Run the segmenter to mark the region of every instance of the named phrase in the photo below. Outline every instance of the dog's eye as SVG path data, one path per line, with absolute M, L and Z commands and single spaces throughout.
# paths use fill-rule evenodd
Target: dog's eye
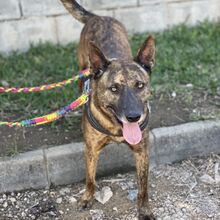
M 112 92 L 117 92 L 118 90 L 117 86 L 111 86 L 110 89 Z
M 137 82 L 136 84 L 136 88 L 141 89 L 143 89 L 145 85 L 143 82 Z

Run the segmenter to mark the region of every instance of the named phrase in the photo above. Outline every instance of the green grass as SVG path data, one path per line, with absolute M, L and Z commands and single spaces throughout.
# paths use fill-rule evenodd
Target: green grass
M 165 91 L 168 89 L 178 89 L 178 85 L 183 85 L 191 83 L 197 88 L 203 88 L 208 90 L 212 93 L 215 93 L 217 88 L 220 84 L 220 23 L 211 24 L 211 23 L 206 22 L 194 27 L 189 28 L 183 25 L 178 26 L 162 33 L 155 34 L 157 47 L 156 66 L 153 72 L 152 81 L 153 89 Z M 132 42 L 136 50 L 139 46 L 139 42 L 144 40 L 146 36 L 144 35 L 132 37 Z
M 213 24 L 206 22 L 194 27 L 188 27 L 181 25 L 161 33 L 154 34 L 156 41 L 157 49 L 156 66 L 152 74 L 152 85 L 153 89 L 156 93 L 174 90 L 178 90 L 179 86 L 192 83 L 195 89 L 202 88 L 212 94 L 215 94 L 217 87 L 220 86 L 220 23 Z M 72 77 L 72 72 L 77 73 L 78 71 L 76 55 L 76 45 L 72 44 L 65 47 L 61 46 L 53 46 L 49 44 L 43 44 L 36 47 L 32 47 L 27 53 L 19 54 L 14 54 L 6 58 L 0 55 L 0 81 L 3 80 L 7 81 L 11 87 L 27 87 L 56 82 Z M 0 105 L 2 111 L 15 113 L 19 116 L 25 117 L 36 116 L 47 113 L 69 103 L 78 95 L 77 90 L 77 86 L 70 85 L 65 88 L 55 89 L 55 90 L 29 94 L 1 94 Z M 131 41 L 132 49 L 135 54 L 147 36 L 146 34 L 131 36 Z
M 10 87 L 28 87 L 52 83 L 64 80 L 71 77 L 73 73 L 77 73 L 78 69 L 76 59 L 76 46 L 71 44 L 66 47 L 56 46 L 48 44 L 43 44 L 36 47 L 32 47 L 27 53 L 19 54 L 14 54 L 8 58 L 0 57 L 0 80 L 4 80 L 9 83 Z M 8 94 L 1 94 L 0 104 L 1 108 L 8 112 L 13 112 L 15 111 L 19 114 L 27 115 L 27 116 L 43 114 L 52 110 L 56 109 L 69 103 L 77 96 L 77 85 L 70 85 L 63 88 L 59 88 L 54 90 L 36 93 Z

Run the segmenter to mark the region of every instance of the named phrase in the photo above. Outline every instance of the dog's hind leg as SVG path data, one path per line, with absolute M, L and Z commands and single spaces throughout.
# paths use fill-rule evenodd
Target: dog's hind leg
M 148 143 L 148 137 L 143 139 L 139 145 L 134 147 L 130 146 L 134 152 L 134 157 L 135 155 L 137 173 L 138 191 L 137 205 L 138 209 L 138 219 L 141 220 L 155 220 L 155 218 L 150 210 L 148 194 L 148 178 L 149 162 Z

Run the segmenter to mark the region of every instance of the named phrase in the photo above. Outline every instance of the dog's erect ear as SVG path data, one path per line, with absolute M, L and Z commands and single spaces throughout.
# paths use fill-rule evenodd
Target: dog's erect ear
M 145 69 L 150 72 L 153 67 L 155 63 L 155 42 L 153 37 L 151 36 L 149 36 L 145 41 L 141 48 L 139 50 L 137 56 L 133 59 L 138 63 Z
M 89 45 L 89 57 L 90 65 L 94 74 L 95 74 L 95 77 L 98 77 L 102 75 L 102 74 L 107 68 L 110 63 L 98 47 L 92 42 L 90 42 Z

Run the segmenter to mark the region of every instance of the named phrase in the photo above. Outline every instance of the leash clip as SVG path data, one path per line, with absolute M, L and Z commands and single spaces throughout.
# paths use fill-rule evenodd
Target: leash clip
M 87 79 L 84 83 L 84 89 L 83 90 L 85 94 L 90 94 L 91 90 L 90 85 L 90 79 Z

